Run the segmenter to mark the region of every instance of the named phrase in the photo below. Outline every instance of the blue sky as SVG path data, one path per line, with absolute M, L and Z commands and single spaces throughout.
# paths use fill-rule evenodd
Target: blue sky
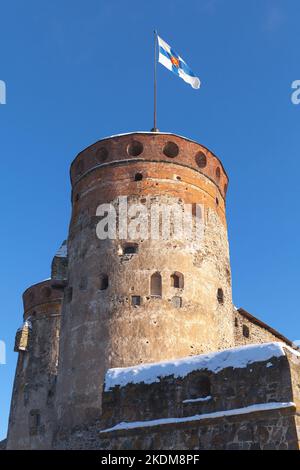
M 0 189 L 2 220 L 0 236 L 1 278 L 1 310 L 0 337 L 7 345 L 7 364 L 0 367 L 0 438 L 5 436 L 16 357 L 13 348 L 14 334 L 22 319 L 22 293 L 26 287 L 48 277 L 52 257 L 67 233 L 70 214 L 69 166 L 76 153 L 106 135 L 137 130 L 148 130 L 152 127 L 153 29 L 157 27 L 158 32 L 186 61 L 202 81 L 201 90 L 195 90 L 158 64 L 158 127 L 163 131 L 178 133 L 203 143 L 220 157 L 230 177 L 227 207 L 235 305 L 243 307 L 292 339 L 300 339 L 299 300 L 299 237 L 300 219 L 298 206 L 300 161 L 300 107 L 291 103 L 291 83 L 300 77 L 298 44 L 300 4 L 295 0 L 168 0 L 106 0 L 55 0 L 44 2 L 37 0 L 5 0 L 1 2 L 0 57 L 0 78 L 7 84 L 7 105 L 0 105 L 0 151 L 2 179 Z

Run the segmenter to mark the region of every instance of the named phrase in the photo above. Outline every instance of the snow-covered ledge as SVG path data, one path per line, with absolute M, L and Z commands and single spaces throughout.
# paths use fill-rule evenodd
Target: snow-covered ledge
M 233 416 L 265 411 L 277 410 L 289 408 L 295 408 L 296 406 L 294 402 L 275 402 L 273 403 L 267 403 L 251 405 L 246 407 L 235 409 L 204 414 L 178 418 L 167 418 L 145 421 L 126 422 L 122 422 L 118 424 L 113 427 L 100 431 L 101 433 L 110 432 L 121 430 L 125 430 L 162 425 L 182 423 L 190 422 L 199 421 L 207 419 L 214 419 Z
M 108 391 L 117 386 L 123 387 L 130 383 L 133 384 L 143 383 L 148 384 L 159 382 L 161 378 L 168 376 L 183 377 L 196 370 L 207 370 L 216 373 L 228 367 L 239 368 L 244 368 L 253 363 L 268 361 L 268 368 L 272 365 L 271 359 L 285 356 L 285 349 L 300 357 L 300 353 L 289 347 L 285 343 L 279 342 L 272 342 L 270 343 L 254 344 L 227 349 L 207 354 L 186 357 L 178 360 L 167 361 L 140 365 L 124 368 L 112 368 L 107 371 L 105 379 L 105 391 Z

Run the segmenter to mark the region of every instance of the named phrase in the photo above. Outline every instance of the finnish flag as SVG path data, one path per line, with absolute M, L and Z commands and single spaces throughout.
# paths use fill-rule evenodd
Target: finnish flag
M 195 89 L 200 89 L 200 81 L 191 70 L 186 63 L 161 37 L 157 36 L 159 48 L 159 57 L 158 61 L 168 69 L 183 79 L 187 83 L 188 83 Z

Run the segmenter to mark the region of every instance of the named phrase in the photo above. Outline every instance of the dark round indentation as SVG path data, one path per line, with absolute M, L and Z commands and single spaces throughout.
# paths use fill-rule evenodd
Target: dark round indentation
M 137 141 L 133 141 L 128 145 L 127 150 L 128 155 L 136 157 L 136 156 L 140 155 L 143 151 L 143 145 L 141 142 Z
M 42 296 L 47 298 L 51 296 L 51 288 L 49 287 L 44 287 L 42 290 Z
M 217 167 L 216 170 L 216 172 L 215 172 L 217 180 L 219 180 L 221 175 L 221 172 L 219 167 Z
M 134 178 L 136 182 L 137 181 L 141 181 L 143 178 L 143 177 L 142 173 L 136 173 Z
M 226 182 L 224 186 L 224 191 L 225 195 L 226 195 L 228 187 L 228 185 Z
M 198 167 L 202 168 L 206 167 L 207 163 L 207 158 L 205 154 L 201 151 L 199 151 L 196 155 L 195 159 L 198 166 Z
M 96 160 L 100 163 L 101 163 L 107 160 L 108 156 L 108 151 L 106 147 L 100 147 L 96 152 Z
M 179 152 L 179 148 L 177 144 L 173 142 L 170 141 L 166 143 L 163 149 L 163 153 L 168 157 L 170 158 L 174 158 L 178 156 Z

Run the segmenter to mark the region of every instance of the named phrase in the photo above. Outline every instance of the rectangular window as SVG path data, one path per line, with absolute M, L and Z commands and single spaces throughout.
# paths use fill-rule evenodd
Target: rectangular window
M 141 304 L 141 297 L 139 296 L 132 296 L 132 305 L 135 306 L 140 306 Z

